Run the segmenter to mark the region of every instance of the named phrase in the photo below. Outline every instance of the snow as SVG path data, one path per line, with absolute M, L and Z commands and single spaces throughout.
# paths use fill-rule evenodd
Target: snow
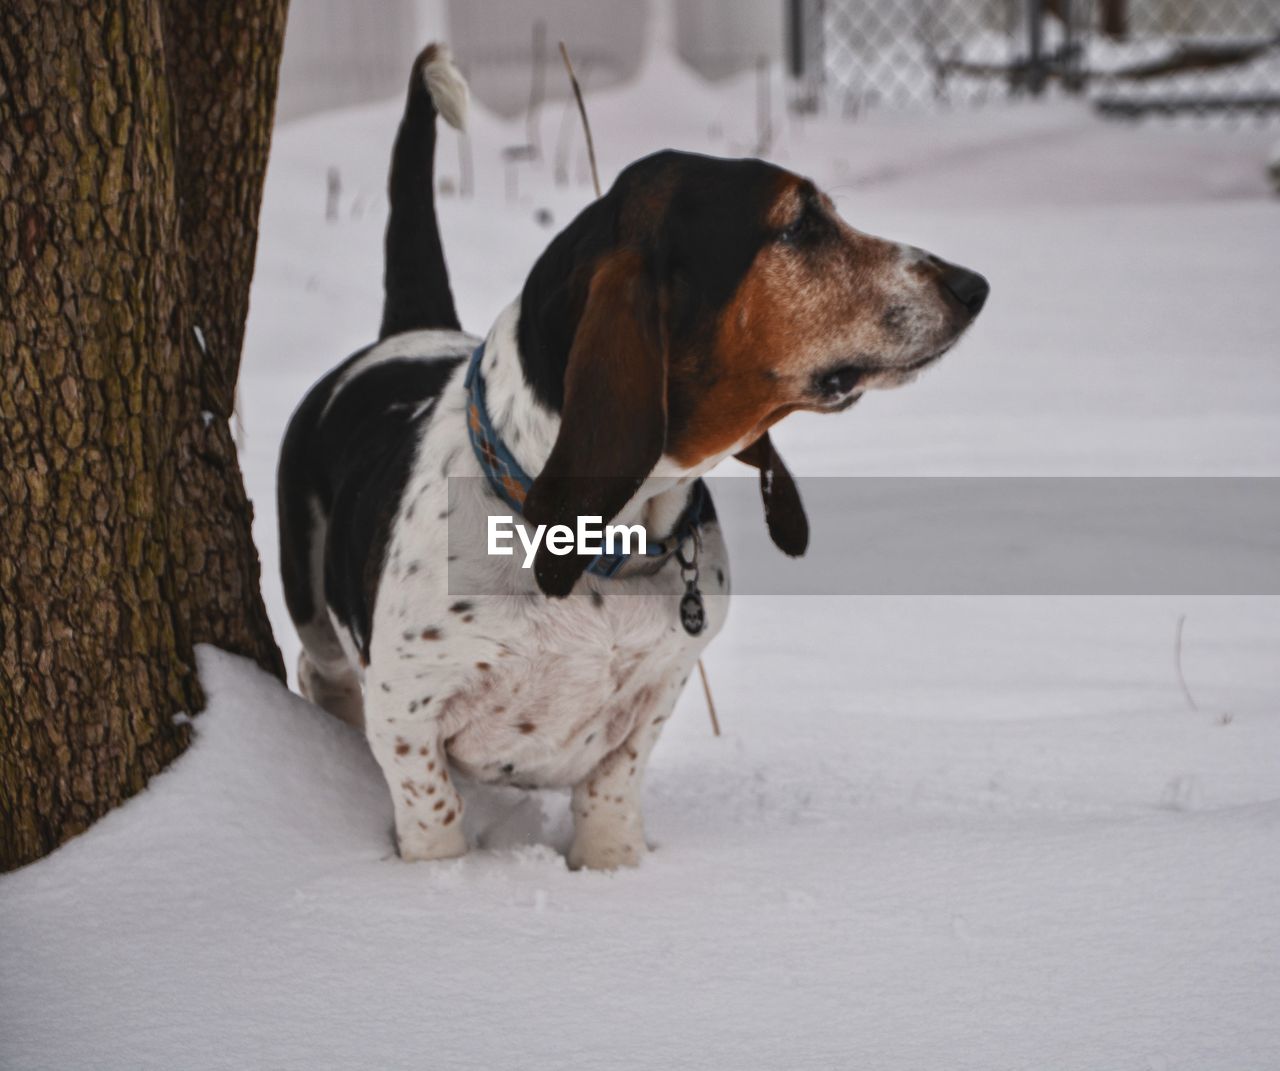
M 0 1068 L 638 1068 L 1267 1069 L 1280 1063 L 1280 598 L 840 598 L 744 596 L 707 658 L 725 736 L 714 739 L 695 683 L 657 747 L 645 793 L 652 853 L 636 872 L 568 873 L 566 799 L 507 791 L 476 793 L 466 813 L 473 854 L 445 864 L 405 865 L 393 855 L 387 789 L 359 737 L 232 656 L 204 648 L 199 666 L 210 697 L 191 750 L 132 801 L 43 861 L 0 879 Z M 778 120 L 774 158 L 821 181 L 856 225 L 923 244 L 989 275 L 994 298 L 968 340 L 917 384 L 834 418 L 791 417 L 774 437 L 791 470 L 807 475 L 1280 475 L 1275 271 L 1280 225 L 1266 176 L 1268 132 L 1111 127 L 1070 106 L 1027 106 L 921 117 Z M 289 663 L 298 651 L 277 582 L 273 490 L 276 445 L 291 407 L 312 381 L 373 332 L 379 315 L 385 164 L 400 105 L 394 101 L 281 126 L 273 148 L 240 394 L 244 461 L 271 614 Z M 499 149 L 525 136 L 474 107 L 471 120 L 476 196 L 441 199 L 445 243 L 464 324 L 483 332 L 553 232 L 534 218 L 545 207 L 561 227 L 588 196 L 575 140 L 568 187 L 555 188 L 548 168 L 521 168 L 518 201 L 508 203 Z M 628 160 L 662 145 L 746 153 L 755 138 L 752 76 L 709 87 L 660 57 L 630 87 L 588 96 L 606 183 Z M 326 168 L 342 169 L 341 219 L 325 223 Z M 441 178 L 457 180 L 458 142 L 441 136 Z M 1195 708 L 1178 686 L 1173 635 L 1185 614 L 1182 665 Z M 551 154 L 561 122 L 556 112 L 542 123 Z

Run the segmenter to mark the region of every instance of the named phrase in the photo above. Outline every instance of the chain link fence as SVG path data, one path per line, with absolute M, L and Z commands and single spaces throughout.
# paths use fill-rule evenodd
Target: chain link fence
M 1010 97 L 1070 94 L 1088 97 L 1102 114 L 1120 117 L 1193 115 L 1201 117 L 1254 115 L 1280 120 L 1280 0 L 789 0 L 790 64 L 794 76 L 792 105 L 800 110 L 834 109 L 851 118 L 873 108 L 972 105 Z

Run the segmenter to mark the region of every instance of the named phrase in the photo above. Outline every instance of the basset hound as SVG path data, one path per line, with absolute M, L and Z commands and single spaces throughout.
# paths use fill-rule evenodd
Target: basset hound
M 775 543 L 790 556 L 804 553 L 810 533 L 796 487 L 770 441 L 769 428 L 793 410 L 844 411 L 866 391 L 903 385 L 949 350 L 981 309 L 989 291 L 984 278 L 922 251 L 853 230 L 814 183 L 766 162 L 663 151 L 635 162 L 551 242 L 532 268 L 524 287 L 482 340 L 459 330 L 433 205 L 436 114 L 461 127 L 468 93 L 444 46 L 431 45 L 416 60 L 390 167 L 384 313 L 379 340 L 327 374 L 301 401 L 284 438 L 278 476 L 281 559 L 287 603 L 304 647 L 298 666 L 299 687 L 313 702 L 363 730 L 391 790 L 399 853 L 410 861 L 455 857 L 467 851 L 457 774 L 480 782 L 570 789 L 574 830 L 569 865 L 604 869 L 637 864 L 646 850 L 640 795 L 646 761 L 696 661 L 726 619 L 730 574 L 720 527 L 700 476 L 731 455 L 759 469 L 766 521 Z M 644 527 L 649 542 L 624 554 L 558 553 L 544 541 L 527 569 L 520 555 L 489 554 L 488 518 L 515 514 L 527 526 L 573 525 L 584 516 Z

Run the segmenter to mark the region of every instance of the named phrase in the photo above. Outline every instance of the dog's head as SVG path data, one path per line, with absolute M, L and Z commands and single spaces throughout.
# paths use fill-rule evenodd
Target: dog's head
M 532 523 L 573 524 L 579 515 L 616 516 L 664 456 L 679 470 L 701 471 L 732 451 L 759 469 L 771 534 L 784 552 L 802 554 L 809 535 L 798 494 L 768 439 L 768 429 L 788 413 L 802 409 L 832 413 L 848 407 L 866 391 L 902 385 L 949 350 L 981 309 L 989 291 L 983 277 L 921 251 L 859 232 L 838 217 L 829 198 L 806 179 L 756 159 L 729 160 L 668 151 L 640 160 L 625 170 L 605 196 L 588 207 L 551 243 L 532 270 L 523 292 L 518 336 L 527 378 L 541 402 L 561 414 L 561 428 L 549 460 L 530 490 L 524 510 Z M 588 563 L 581 557 L 540 555 L 535 567 L 539 585 L 550 594 L 566 594 Z

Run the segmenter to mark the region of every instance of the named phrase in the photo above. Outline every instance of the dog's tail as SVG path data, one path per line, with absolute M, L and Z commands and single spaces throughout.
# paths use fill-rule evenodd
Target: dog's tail
M 379 339 L 406 331 L 429 328 L 459 329 L 435 212 L 434 163 L 437 113 L 459 131 L 465 126 L 469 88 L 451 59 L 447 46 L 435 43 L 428 45 L 414 62 L 403 116 L 393 150 L 389 180 L 390 211 L 385 240 L 384 307 Z

